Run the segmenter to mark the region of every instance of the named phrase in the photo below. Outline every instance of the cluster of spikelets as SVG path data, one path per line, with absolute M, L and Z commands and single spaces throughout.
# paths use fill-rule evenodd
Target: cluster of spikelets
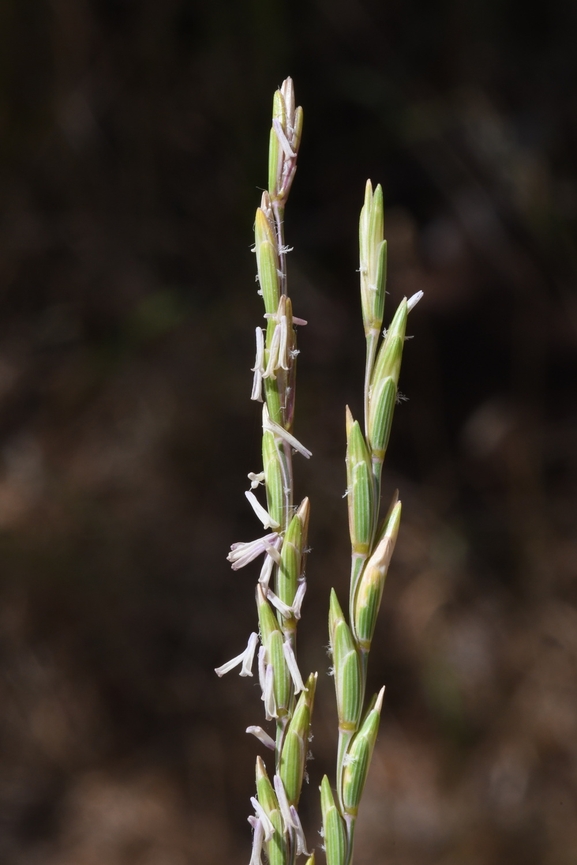
M 215 671 L 222 675 L 240 664 L 240 675 L 251 676 L 258 647 L 258 672 L 266 721 L 276 721 L 275 739 L 258 725 L 247 729 L 276 754 L 272 783 L 260 756 L 256 763 L 257 796 L 250 799 L 255 813 L 248 818 L 254 832 L 250 865 L 262 865 L 263 852 L 270 865 L 292 865 L 301 854 L 308 856 L 307 865 L 314 865 L 315 853 L 309 854 L 297 809 L 305 773 L 317 673 L 303 681 L 296 659 L 296 633 L 306 586 L 305 569 L 309 515 L 309 499 L 294 507 L 292 455 L 296 450 L 308 458 L 312 455 L 293 435 L 297 347 L 295 327 L 307 323 L 293 315 L 287 285 L 284 211 L 295 171 L 302 129 L 302 109 L 295 105 L 293 83 L 289 78 L 275 94 L 269 152 L 269 184 L 255 217 L 255 248 L 259 287 L 264 305 L 265 328 L 257 327 L 252 399 L 262 401 L 262 472 L 248 474 L 252 485 L 245 495 L 267 533 L 254 541 L 233 544 L 228 558 L 235 570 L 263 556 L 256 592 L 259 632 L 251 634 L 245 651 Z M 367 663 L 385 580 L 397 536 L 401 507 L 396 495 L 384 520 L 379 522 L 381 473 L 393 416 L 408 313 L 422 294 L 401 302 L 387 333 L 381 336 L 385 294 L 386 262 L 382 191 L 368 183 L 360 220 L 361 300 L 367 345 L 364 433 L 347 408 L 347 492 L 352 555 L 349 625 L 333 590 L 331 594 L 329 620 L 330 647 L 333 659 L 339 728 L 335 797 L 326 775 L 321 784 L 322 831 L 328 865 L 352 865 L 355 821 L 377 734 L 384 690 L 372 699 L 363 716 Z M 254 491 L 264 483 L 267 506 L 259 501 Z
M 359 225 L 361 302 L 366 341 L 364 404 L 364 432 L 347 407 L 346 416 L 347 448 L 346 458 L 349 529 L 351 544 L 351 569 L 348 624 L 334 590 L 331 594 L 329 618 L 330 645 L 333 659 L 339 730 L 336 777 L 336 800 L 326 777 L 322 781 L 321 798 L 327 865 L 348 865 L 352 862 L 355 822 L 378 731 L 384 688 L 371 699 L 363 717 L 368 659 L 385 582 L 400 524 L 401 504 L 396 493 L 383 521 L 379 520 L 382 468 L 389 440 L 398 386 L 408 313 L 422 297 L 421 292 L 401 302 L 387 331 L 381 335 L 385 297 L 387 246 L 384 237 L 383 190 L 378 185 L 374 191 L 368 180 Z

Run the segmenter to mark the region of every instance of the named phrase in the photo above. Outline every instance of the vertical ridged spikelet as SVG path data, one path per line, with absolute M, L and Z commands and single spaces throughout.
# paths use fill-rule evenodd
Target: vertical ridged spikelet
M 273 126 L 270 131 L 269 146 L 269 169 L 268 190 L 271 197 L 274 198 L 278 195 L 278 182 L 282 169 L 282 149 L 280 146 L 278 137 Z M 273 99 L 273 124 L 275 120 L 280 123 L 281 127 L 286 127 L 286 110 L 284 98 L 280 90 L 276 90 Z
M 382 325 L 385 297 L 386 265 L 386 242 L 384 238 L 384 215 L 382 187 L 378 184 L 373 194 L 371 180 L 366 183 L 365 200 L 361 213 L 359 227 L 361 290 L 361 301 L 365 334 L 368 337 L 372 335 L 378 336 Z
M 349 529 L 353 554 L 362 555 L 368 555 L 373 527 L 374 503 L 374 485 L 371 464 L 371 459 L 360 427 L 357 421 L 350 422 L 350 414 L 347 407 L 347 453 L 346 457 L 347 477 L 347 499 L 349 519 Z
M 265 844 L 269 865 L 286 865 L 287 861 L 287 847 L 286 843 L 283 818 L 280 810 L 278 810 L 269 815 L 275 831 L 272 839 Z
M 276 795 L 268 776 L 263 760 L 257 756 L 256 765 L 256 779 L 257 797 L 267 816 L 270 816 L 271 812 L 279 809 L 279 807 Z
M 311 718 L 317 678 L 317 674 L 311 674 L 306 683 L 306 690 L 301 693 L 295 710 L 287 731 L 281 755 L 280 766 L 280 775 L 285 787 L 289 804 L 297 806 L 302 785 L 307 757 Z
M 384 687 L 379 693 L 369 710 L 358 732 L 354 737 L 348 751 L 345 763 L 342 794 L 345 811 L 352 816 L 356 816 L 364 787 L 378 731 L 384 692 Z
M 399 305 L 389 329 L 381 345 L 375 362 L 370 384 L 367 409 L 367 437 L 372 454 L 373 470 L 377 483 L 380 483 L 381 469 L 389 439 L 397 393 L 397 388 L 403 351 L 408 310 L 407 301 L 405 298 Z
M 368 179 L 365 190 L 365 197 L 359 221 L 360 283 L 361 304 L 366 343 L 365 383 L 364 392 L 365 420 L 365 432 L 368 419 L 368 404 L 370 389 L 370 381 L 384 313 L 387 255 L 387 245 L 384 239 L 384 214 L 382 189 L 379 184 L 374 191 Z
M 337 808 L 327 776 L 325 775 L 322 780 L 320 789 L 321 793 L 321 806 L 325 849 L 327 865 L 346 865 L 347 859 L 347 839 L 344 821 Z
M 401 503 L 396 501 L 386 521 L 373 553 L 367 562 L 359 582 L 354 605 L 354 615 L 355 633 L 360 647 L 365 653 L 369 651 L 381 602 L 384 585 L 389 565 L 394 549 L 399 528 L 401 513 Z
M 280 425 L 283 425 L 283 408 L 277 380 L 270 378 L 265 378 L 263 382 L 265 394 L 265 403 L 271 420 Z
M 397 394 L 397 386 L 392 376 L 386 376 L 375 383 L 372 390 L 369 405 L 368 436 L 369 445 L 373 456 L 378 462 L 383 463 L 389 440 Z
M 286 845 L 283 821 L 277 797 L 268 777 L 263 761 L 259 756 L 256 765 L 256 783 L 258 800 L 274 829 L 274 833 L 270 841 L 265 842 L 265 848 L 268 859 L 270 865 L 286 865 Z
M 279 335 L 277 331 L 277 323 L 274 318 L 278 310 L 281 295 L 280 264 L 277 238 L 273 221 L 270 200 L 267 193 L 263 193 L 261 207 L 257 209 L 255 221 L 255 245 L 258 279 L 265 309 L 265 313 L 269 316 L 266 331 L 264 359 L 264 367 L 266 371 L 263 375 L 266 405 L 270 416 L 276 423 L 282 423 L 282 401 L 276 376 L 271 373 L 271 353 L 275 353 L 275 343 L 279 344 Z
M 273 100 L 273 124 L 270 135 L 269 144 L 269 193 L 273 202 L 278 201 L 283 207 L 288 196 L 296 168 L 296 160 L 302 135 L 303 115 L 302 108 L 295 106 L 294 89 L 292 79 L 288 78 L 283 82 L 281 89 L 276 91 Z
M 262 446 L 263 468 L 265 476 L 265 484 L 268 512 L 271 516 L 281 527 L 284 523 L 284 503 L 285 499 L 281 458 L 274 435 L 269 431 L 264 430 L 262 440 Z
M 304 562 L 307 539 L 310 506 L 308 498 L 305 498 L 290 522 L 286 532 L 281 552 L 281 563 L 278 570 L 276 592 L 280 599 L 289 607 L 293 604 L 297 588 L 298 581 L 304 570 Z
M 334 589 L 331 590 L 329 620 L 329 630 L 334 669 L 334 674 L 339 724 L 339 730 L 343 732 L 351 732 L 357 729 L 362 707 L 361 669 L 359 656 L 349 627 L 345 620 Z
M 276 313 L 278 307 L 280 292 L 278 273 L 279 264 L 278 259 L 277 242 L 273 227 L 262 208 L 257 208 L 255 220 L 255 248 L 257 263 L 258 278 L 266 313 L 271 314 Z
M 280 718 L 286 714 L 290 699 L 291 689 L 290 675 L 287 666 L 283 649 L 283 634 L 260 585 L 257 585 L 257 602 L 259 622 L 262 643 L 266 650 L 267 656 L 267 663 L 273 667 L 274 695 L 276 712 Z
M 399 378 L 406 327 L 408 311 L 406 298 L 399 305 L 392 322 L 387 332 L 377 356 L 370 386 L 374 390 L 381 380 L 389 376 L 393 378 L 396 387 Z

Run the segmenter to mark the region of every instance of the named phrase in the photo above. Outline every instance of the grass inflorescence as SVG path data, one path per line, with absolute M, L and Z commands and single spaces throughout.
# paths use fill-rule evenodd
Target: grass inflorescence
M 254 832 L 250 865 L 261 865 L 264 856 L 270 865 L 293 865 L 301 854 L 307 856 L 307 865 L 314 865 L 315 853 L 308 851 L 298 811 L 307 758 L 317 673 L 303 679 L 298 665 L 296 637 L 306 586 L 305 571 L 310 505 L 307 497 L 296 507 L 293 498 L 293 452 L 309 458 L 312 453 L 293 435 L 298 327 L 307 323 L 294 315 L 288 291 L 284 221 L 285 208 L 295 174 L 303 120 L 302 109 L 296 105 L 292 80 L 288 77 L 274 95 L 272 124 L 270 133 L 268 190 L 263 193 L 255 219 L 255 251 L 260 294 L 264 304 L 264 326 L 256 328 L 256 351 L 251 399 L 262 402 L 262 471 L 249 473 L 250 489 L 245 494 L 266 533 L 254 541 L 233 544 L 228 558 L 235 570 L 263 557 L 256 593 L 259 633 L 251 633 L 246 649 L 216 671 L 219 676 L 240 665 L 240 676 L 252 676 L 255 655 L 266 721 L 274 725 L 271 734 L 258 725 L 246 729 L 274 753 L 274 772 L 269 774 L 262 758 L 256 761 L 256 796 L 251 799 L 255 813 L 248 818 Z M 352 865 L 355 822 L 378 731 L 384 688 L 365 705 L 367 665 L 384 585 L 399 529 L 401 504 L 396 493 L 384 517 L 380 518 L 381 476 L 394 412 L 408 314 L 421 297 L 421 292 L 401 302 L 387 331 L 382 334 L 387 261 L 382 188 L 367 182 L 359 229 L 361 302 L 366 341 L 363 426 L 346 410 L 346 463 L 351 562 L 348 622 L 333 588 L 329 608 L 329 631 L 339 723 L 335 791 L 325 775 L 320 786 L 326 865 Z M 257 491 L 263 485 L 265 502 Z

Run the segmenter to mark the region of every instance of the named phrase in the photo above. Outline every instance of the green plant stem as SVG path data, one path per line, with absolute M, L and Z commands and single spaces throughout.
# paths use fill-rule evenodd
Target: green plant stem
M 338 799 L 338 803 L 341 814 L 344 814 L 344 805 L 342 796 L 343 780 L 343 774 L 345 766 L 345 759 L 348 748 L 355 731 L 345 731 L 339 730 L 337 756 L 337 771 L 336 786 Z
M 379 331 L 373 329 L 367 334 L 366 341 L 366 361 L 365 370 L 364 393 L 364 422 L 365 438 L 368 434 L 369 400 L 370 394 L 370 385 L 378 343 L 379 335 Z
M 354 837 L 356 825 L 356 817 L 350 815 L 346 815 L 345 820 L 347 832 L 347 857 L 344 865 L 351 865 L 353 860 L 354 844 Z

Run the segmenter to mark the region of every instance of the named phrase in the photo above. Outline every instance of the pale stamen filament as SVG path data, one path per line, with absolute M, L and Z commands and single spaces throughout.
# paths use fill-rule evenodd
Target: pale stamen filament
M 258 637 L 256 633 L 252 633 L 249 638 L 248 644 L 245 650 L 237 656 L 219 667 L 215 669 L 216 674 L 221 677 L 236 667 L 242 664 L 242 668 L 240 674 L 242 676 L 252 676 L 252 667 L 254 659 L 254 655 L 258 644 Z
M 277 323 L 274 330 L 268 355 L 268 360 L 266 369 L 262 375 L 265 378 L 276 379 L 275 372 L 279 365 L 278 363 L 280 340 L 280 327 Z
M 297 840 L 297 856 L 302 854 L 308 856 L 312 855 L 308 852 L 306 840 L 298 812 L 294 805 L 290 805 L 290 812 L 294 822 L 293 823 Z
M 261 805 L 255 797 L 251 797 L 250 801 L 261 824 L 262 824 L 264 832 L 264 841 L 270 841 L 274 834 L 274 827 L 272 823 Z
M 278 354 L 278 358 L 279 366 L 286 371 L 289 369 L 288 350 L 288 328 L 286 315 L 282 315 L 280 322 L 280 344 Z
M 283 651 L 291 677 L 293 681 L 294 685 L 295 694 L 298 694 L 299 692 L 308 690 L 303 682 L 292 647 L 288 641 L 283 642 Z
M 293 609 L 280 599 L 273 591 L 269 589 L 267 593 L 267 598 L 276 609 L 286 618 L 292 618 L 293 614 Z
M 273 127 L 277 136 L 279 143 L 281 146 L 286 159 L 292 159 L 296 158 L 296 154 L 293 150 L 278 119 L 274 118 L 273 121 Z
M 237 542 L 231 545 L 231 551 L 226 558 L 231 564 L 233 570 L 237 570 L 247 565 L 263 553 L 267 553 L 280 563 L 280 556 L 277 547 L 281 540 L 277 532 L 274 532 L 250 542 Z
M 312 453 L 291 434 L 280 425 L 274 421 L 270 419 L 266 405 L 263 406 L 263 429 L 271 431 L 288 443 L 292 447 L 308 459 L 312 456 Z
M 276 745 L 274 739 L 259 726 L 250 726 L 246 728 L 246 733 L 254 735 L 263 745 L 271 750 L 275 751 Z
M 255 332 L 256 334 L 256 349 L 255 364 L 251 371 L 259 371 L 264 374 L 264 337 L 263 328 L 257 327 Z
M 280 527 L 280 525 L 258 501 L 254 493 L 250 490 L 245 492 L 245 495 L 256 515 L 263 524 L 263 528 L 269 528 L 276 529 Z
M 262 823 L 258 818 L 251 815 L 248 817 L 248 821 L 254 830 L 251 854 L 249 865 L 262 865 L 262 856 L 261 856 L 264 837 L 264 831 Z
M 272 664 L 268 664 L 266 668 L 265 680 L 264 699 L 266 718 L 268 720 L 278 717 L 274 692 L 274 672 Z
M 299 582 L 295 595 L 292 607 L 292 612 L 295 618 L 299 620 L 301 616 L 301 611 L 302 603 L 306 592 L 307 586 L 306 581 L 303 577 Z
M 289 827 L 296 828 L 293 821 L 285 788 L 281 777 L 276 773 L 273 779 L 274 787 L 281 812 L 287 830 Z
M 258 583 L 262 585 L 265 592 L 268 590 L 268 586 L 270 581 L 274 564 L 274 560 L 271 555 L 267 555 L 264 560 L 259 577 Z
M 264 646 L 259 647 L 258 660 L 258 668 L 259 684 L 261 689 L 262 695 L 262 700 L 264 700 L 264 696 L 266 684 L 266 650 Z

